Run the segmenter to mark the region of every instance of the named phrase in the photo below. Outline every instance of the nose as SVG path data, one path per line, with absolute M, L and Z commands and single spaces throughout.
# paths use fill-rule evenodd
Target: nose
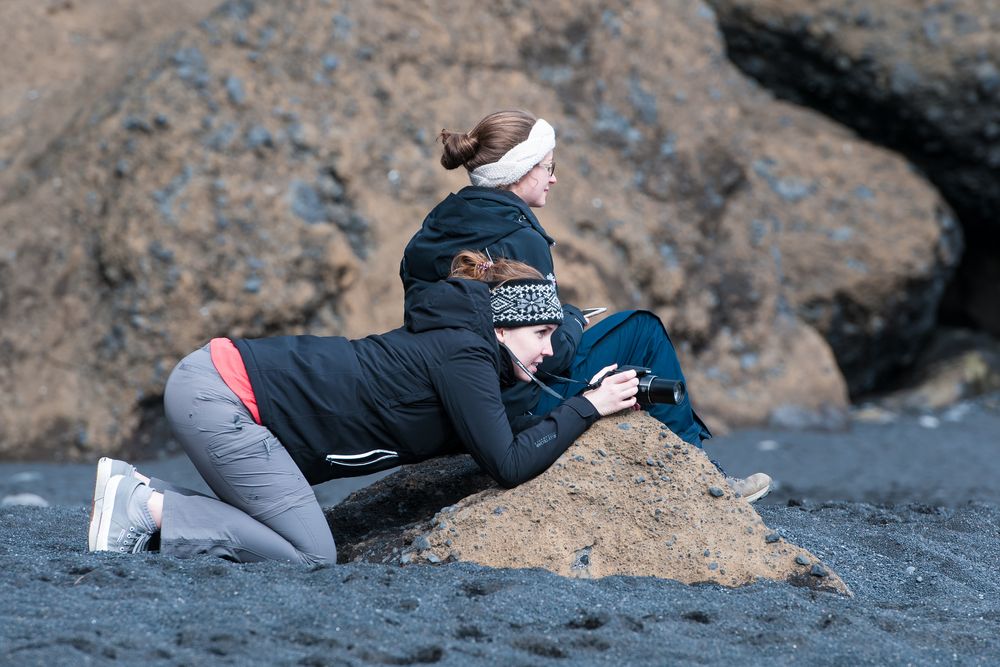
M 541 353 L 543 357 L 548 357 L 554 354 L 551 342 L 551 335 L 545 339 L 545 343 Z

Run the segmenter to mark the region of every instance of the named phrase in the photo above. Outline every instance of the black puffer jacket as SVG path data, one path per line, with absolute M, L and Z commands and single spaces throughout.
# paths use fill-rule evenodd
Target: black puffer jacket
M 484 187 L 468 186 L 444 199 L 426 216 L 421 228 L 407 244 L 400 267 L 400 275 L 405 291 L 405 316 L 415 295 L 425 286 L 448 277 L 452 260 L 462 250 L 488 251 L 495 260 L 500 257 L 521 261 L 535 268 L 545 277 L 555 282 L 554 266 L 550 248 L 555 242 L 543 229 L 529 206 L 513 192 Z M 580 309 L 564 303 L 564 323 L 552 335 L 553 355 L 542 364 L 542 370 L 558 374 L 568 369 L 572 362 L 583 331 L 585 320 Z
M 312 485 L 333 478 L 359 475 L 465 450 L 502 486 L 515 486 L 542 472 L 600 416 L 584 397 L 570 398 L 540 422 L 515 435 L 508 422 L 500 396 L 501 370 L 511 379 L 510 361 L 501 355 L 494 333 L 487 285 L 478 281 L 448 280 L 426 287 L 409 306 L 409 326 L 358 340 L 335 337 L 296 336 L 234 341 L 246 366 L 263 422 L 279 438 Z
M 556 281 L 551 250 L 554 241 L 543 229 L 529 206 L 511 191 L 467 185 L 456 194 L 450 194 L 427 215 L 420 229 L 406 245 L 400 267 L 400 275 L 405 291 L 405 322 L 415 296 L 428 285 L 448 277 L 453 257 L 462 250 L 488 251 L 495 260 L 500 257 L 521 261 L 537 269 L 543 276 Z M 578 307 L 564 303 L 564 321 L 552 335 L 553 355 L 541 363 L 540 370 L 552 374 L 565 374 L 571 366 L 583 333 L 586 320 Z M 519 421 L 537 405 L 541 390 L 533 384 L 519 383 L 503 392 L 503 400 L 510 420 Z

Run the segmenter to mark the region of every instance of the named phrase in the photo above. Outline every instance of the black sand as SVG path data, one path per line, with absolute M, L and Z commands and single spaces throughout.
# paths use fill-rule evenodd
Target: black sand
M 911 414 L 884 425 L 856 422 L 849 432 L 743 431 L 710 443 L 709 452 L 737 474 L 767 469 L 780 485 L 758 508 L 768 525 L 820 557 L 843 577 L 856 595 L 851 599 L 777 583 L 760 583 L 740 589 L 686 585 L 651 578 L 613 577 L 595 581 L 567 580 L 542 571 L 494 570 L 466 565 L 404 567 L 360 564 L 313 568 L 281 564 L 236 565 L 212 558 L 180 561 L 154 554 L 131 556 L 87 553 L 85 532 L 92 467 L 71 465 L 10 464 L 0 466 L 0 498 L 25 491 L 44 496 L 52 507 L 0 507 L 0 665 L 162 664 L 397 665 L 723 664 L 727 665 L 1000 664 L 1000 396 L 932 415 L 938 423 Z M 191 472 L 186 463 L 173 459 L 140 466 L 181 482 Z M 322 502 L 333 503 L 343 493 L 333 486 L 321 489 Z

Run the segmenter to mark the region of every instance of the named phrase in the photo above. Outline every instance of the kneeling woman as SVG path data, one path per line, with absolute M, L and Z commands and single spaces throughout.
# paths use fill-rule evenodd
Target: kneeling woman
M 142 552 L 157 531 L 162 553 L 182 557 L 208 553 L 241 562 L 273 559 L 309 563 L 336 562 L 336 544 L 311 486 L 335 478 L 361 475 L 446 454 L 466 452 L 502 486 L 513 487 L 543 472 L 598 418 L 633 406 L 638 382 L 633 371 L 613 375 L 595 389 L 563 401 L 541 421 L 516 434 L 511 431 L 501 399 L 501 387 L 528 381 L 542 359 L 552 354 L 550 336 L 564 315 L 552 283 L 525 264 L 464 251 L 455 258 L 450 279 L 429 286 L 409 308 L 407 327 L 357 340 L 334 337 L 297 336 L 233 340 L 218 338 L 181 360 L 168 379 L 164 399 L 166 416 L 177 439 L 217 498 L 208 497 L 141 475 L 128 463 L 107 458 L 99 462 L 88 545 L 92 551 Z

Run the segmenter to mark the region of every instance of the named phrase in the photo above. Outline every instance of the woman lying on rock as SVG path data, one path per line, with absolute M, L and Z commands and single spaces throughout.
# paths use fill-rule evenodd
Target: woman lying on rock
M 293 336 L 258 339 L 215 339 L 180 362 L 167 380 L 164 399 L 166 417 L 179 442 L 217 498 L 209 497 L 143 476 L 126 462 L 103 457 L 98 465 L 89 536 L 90 551 L 138 552 L 148 549 L 150 538 L 158 532 L 161 552 L 180 557 L 211 554 L 242 562 L 272 559 L 308 563 L 336 563 L 336 544 L 311 486 L 334 478 L 362 475 L 443 455 L 466 452 L 502 486 L 513 487 L 545 471 L 597 418 L 634 406 L 638 382 L 633 371 L 611 375 L 595 388 L 561 402 L 543 420 L 516 434 L 511 429 L 500 397 L 502 387 L 526 381 L 552 351 L 550 337 L 564 315 L 553 283 L 525 264 L 464 251 L 455 257 L 450 279 L 431 285 L 410 303 L 407 327 L 357 340 L 335 337 Z
M 551 247 L 555 242 L 542 227 L 531 209 L 545 206 L 550 188 L 555 184 L 555 132 L 549 123 L 523 111 L 499 111 L 484 117 L 469 133 L 442 131 L 443 151 L 441 162 L 446 169 L 466 168 L 472 184 L 447 197 L 430 212 L 406 247 L 400 269 L 407 305 L 427 286 L 447 276 L 453 256 L 460 250 L 473 247 L 495 258 L 503 257 L 525 262 L 556 283 Z M 647 310 L 617 312 L 585 331 L 589 321 L 578 308 L 566 304 L 563 321 L 552 337 L 554 354 L 542 364 L 540 376 L 558 396 L 530 384 L 521 384 L 505 390 L 502 397 L 510 419 L 516 423 L 527 415 L 546 415 L 580 385 L 564 382 L 554 376 L 586 378 L 609 363 L 650 367 L 661 377 L 684 381 L 680 363 L 661 319 Z M 688 443 L 698 446 L 712 434 L 693 410 L 689 397 L 676 404 L 653 404 L 645 409 Z M 747 478 L 725 477 L 732 489 L 752 502 L 769 492 L 771 478 L 759 472 Z

